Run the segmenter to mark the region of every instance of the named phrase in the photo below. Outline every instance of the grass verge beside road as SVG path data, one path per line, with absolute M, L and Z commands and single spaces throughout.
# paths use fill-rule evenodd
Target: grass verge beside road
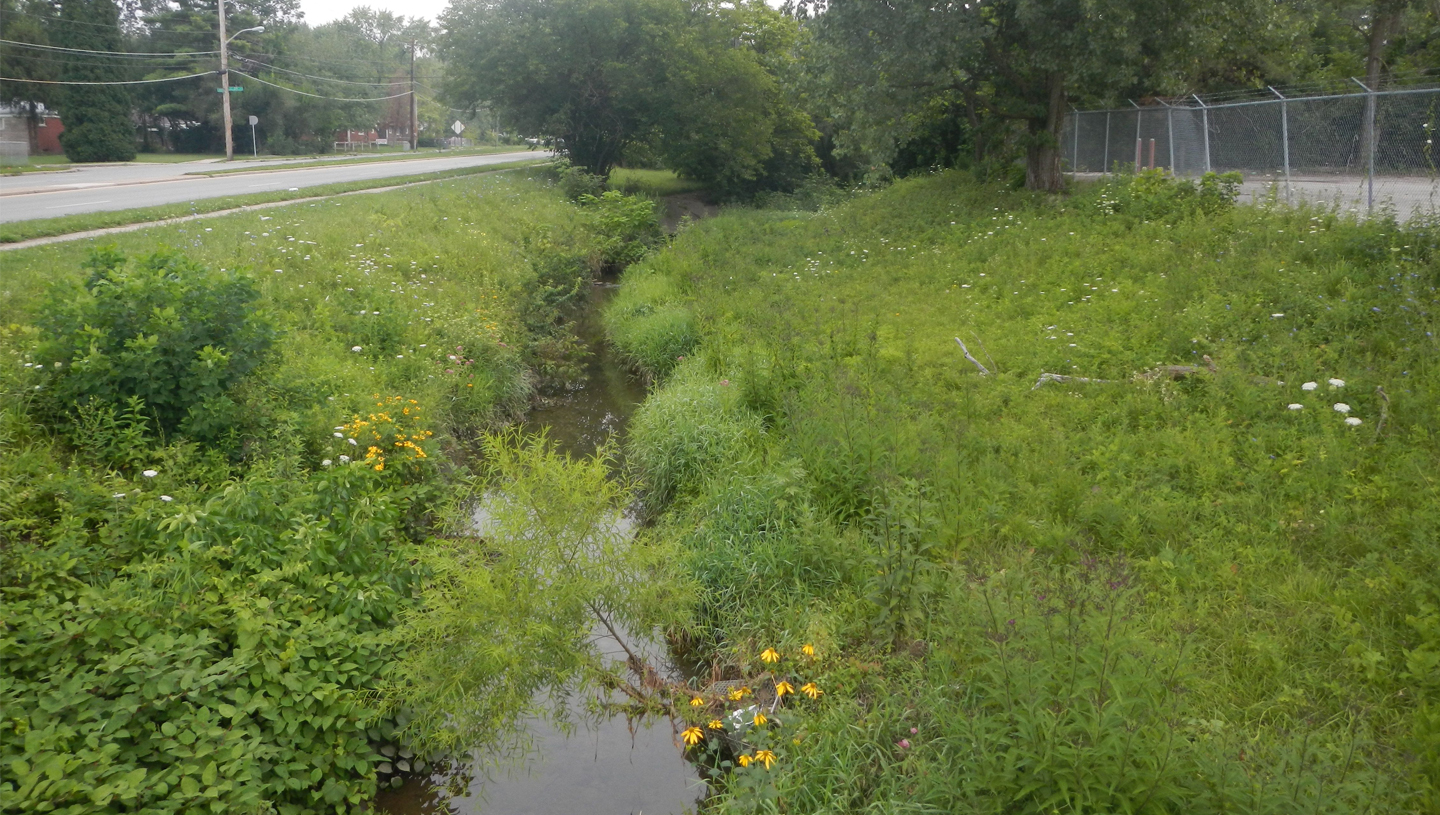
M 137 209 L 89 213 L 0 224 L 0 243 L 15 243 L 29 240 L 111 227 L 160 221 L 192 215 L 210 213 L 260 204 L 319 197 L 386 187 L 427 182 L 450 178 L 531 166 L 548 159 L 536 159 L 421 174 L 325 185 L 289 190 L 223 197 Z
M 504 145 L 441 151 L 433 150 L 392 154 L 362 155 L 340 158 L 318 158 L 314 160 L 260 167 L 249 167 L 233 164 L 215 165 L 215 169 L 196 170 L 185 174 L 193 176 L 217 176 L 244 173 L 254 173 L 387 162 L 478 155 L 488 155 L 510 152 L 524 152 L 525 145 Z M 262 156 L 259 160 L 285 158 L 276 156 Z

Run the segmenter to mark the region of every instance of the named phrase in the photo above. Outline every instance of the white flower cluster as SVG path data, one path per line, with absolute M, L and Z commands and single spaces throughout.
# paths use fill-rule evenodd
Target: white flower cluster
M 1351 411 L 1350 405 L 1343 402 L 1335 402 L 1332 407 L 1334 411 L 1346 416 L 1344 420 L 1345 424 L 1352 427 L 1360 426 L 1364 422 L 1360 418 L 1346 415 Z M 1331 378 L 1326 381 L 1330 389 L 1342 389 L 1345 385 L 1345 381 L 1338 378 Z M 1316 381 L 1307 381 L 1301 385 L 1302 391 L 1310 392 L 1318 389 L 1319 385 Z M 1286 408 L 1291 411 L 1303 410 L 1305 406 L 1300 403 L 1289 403 Z

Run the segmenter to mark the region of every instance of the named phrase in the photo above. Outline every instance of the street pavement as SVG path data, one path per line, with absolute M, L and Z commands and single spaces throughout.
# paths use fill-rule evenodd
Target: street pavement
M 255 173 L 235 173 L 210 177 L 185 175 L 222 166 L 212 162 L 192 162 L 172 164 L 133 164 L 87 167 L 61 172 L 28 174 L 0 179 L 0 222 L 12 222 L 90 212 L 109 211 L 197 201 L 202 199 L 269 192 L 491 165 L 519 160 L 548 157 L 547 153 L 525 150 L 510 153 L 390 160 L 303 169 L 272 169 L 285 164 L 286 160 L 244 163 L 244 168 L 272 167 Z

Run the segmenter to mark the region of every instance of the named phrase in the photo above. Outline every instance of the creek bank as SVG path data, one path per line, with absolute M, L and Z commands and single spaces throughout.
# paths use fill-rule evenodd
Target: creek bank
M 526 726 L 535 749 L 531 760 L 518 767 L 488 771 L 473 757 L 422 777 L 410 776 L 400 788 L 379 792 L 374 811 L 396 815 L 497 812 L 509 815 L 567 815 L 578 812 L 607 813 L 677 813 L 694 809 L 707 790 L 679 748 L 676 728 L 666 716 L 632 722 L 615 715 L 594 724 L 571 699 L 575 728 L 567 733 L 546 720 L 533 720 Z M 628 420 L 645 395 L 644 386 L 631 375 L 606 341 L 599 314 L 618 288 L 613 282 L 595 283 L 573 329 L 589 353 L 581 375 L 562 391 L 533 408 L 523 426 L 527 433 L 545 433 L 562 450 L 576 457 L 588 456 L 625 429 Z M 675 679 L 682 673 L 668 658 L 664 644 L 622 632 L 629 647 Z M 623 661 L 626 652 L 614 638 L 597 625 L 594 638 L 608 657 Z M 629 535 L 634 519 L 622 515 L 616 522 Z

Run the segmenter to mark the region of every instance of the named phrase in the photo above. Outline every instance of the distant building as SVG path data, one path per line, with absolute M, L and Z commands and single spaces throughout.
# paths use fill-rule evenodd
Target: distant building
M 58 139 L 64 128 L 59 115 L 37 104 L 34 116 L 22 108 L 0 106 L 0 158 L 13 161 L 23 161 L 34 155 L 51 155 L 63 153 Z

